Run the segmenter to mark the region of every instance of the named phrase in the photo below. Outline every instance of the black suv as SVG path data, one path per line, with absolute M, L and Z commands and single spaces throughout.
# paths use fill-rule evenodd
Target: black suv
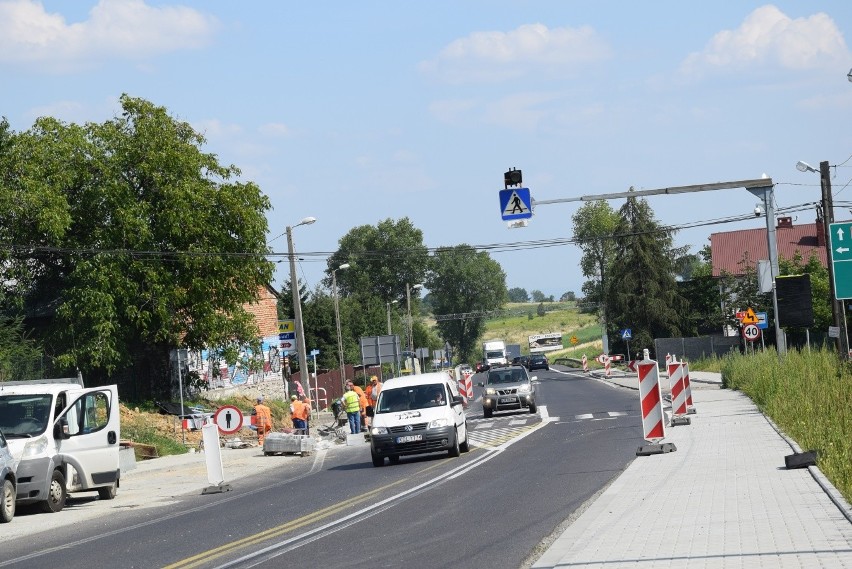
M 536 369 L 540 369 L 549 370 L 549 362 L 546 356 L 538 354 L 533 354 L 535 355 L 530 355 L 526 366 L 529 371 Z

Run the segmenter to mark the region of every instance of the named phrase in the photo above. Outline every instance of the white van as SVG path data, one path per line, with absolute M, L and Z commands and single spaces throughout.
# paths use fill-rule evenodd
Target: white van
M 465 401 L 460 395 L 455 381 L 448 372 L 435 372 L 420 375 L 389 379 L 384 382 L 378 401 L 373 411 L 370 435 L 372 461 L 374 466 L 382 466 L 386 456 L 392 464 L 398 462 L 400 456 L 445 451 L 453 458 L 469 450 L 467 426 L 463 406 Z
M 0 425 L 16 463 L 17 479 L 17 505 L 37 503 L 44 512 L 58 512 L 64 507 L 68 492 L 97 491 L 101 500 L 115 498 L 120 479 L 119 454 L 120 416 L 117 386 L 113 385 L 85 389 L 77 378 L 57 379 L 0 383 Z

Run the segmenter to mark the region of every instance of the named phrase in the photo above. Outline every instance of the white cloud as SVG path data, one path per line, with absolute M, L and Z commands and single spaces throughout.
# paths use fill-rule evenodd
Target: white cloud
M 722 69 L 740 70 L 771 66 L 794 70 L 834 68 L 848 63 L 850 55 L 842 35 L 832 19 L 826 13 L 818 13 L 805 18 L 792 19 L 773 5 L 767 5 L 754 10 L 737 29 L 720 31 L 710 40 L 703 51 L 690 54 L 682 64 L 681 71 L 684 75 L 699 76 L 710 71 Z
M 106 59 L 144 60 L 149 57 L 184 49 L 197 49 L 207 44 L 218 27 L 217 20 L 196 10 L 181 6 L 152 7 L 141 0 L 100 0 L 84 22 L 68 24 L 62 14 L 46 12 L 42 4 L 34 0 L 0 0 L 0 63 L 22 64 L 31 69 L 65 72 L 92 66 Z
M 591 27 L 571 28 L 566 27 L 550 28 L 542 24 L 526 24 L 508 32 L 493 31 L 487 32 L 476 32 L 450 43 L 434 59 L 420 63 L 421 71 L 440 80 L 452 83 L 495 83 L 518 79 L 532 73 L 559 77 L 585 64 L 602 60 L 610 57 L 610 48 Z
M 292 134 L 291 130 L 285 123 L 267 123 L 260 126 L 257 130 L 263 135 L 277 138 L 286 137 Z

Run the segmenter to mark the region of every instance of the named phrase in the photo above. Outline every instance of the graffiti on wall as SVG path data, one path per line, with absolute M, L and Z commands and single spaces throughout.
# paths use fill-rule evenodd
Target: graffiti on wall
M 220 388 L 258 383 L 272 379 L 281 380 L 282 355 L 279 348 L 279 336 L 269 336 L 261 339 L 261 350 L 257 353 L 248 346 L 243 347 L 234 361 L 227 361 L 218 357 L 218 355 L 208 350 L 188 353 L 188 369 L 191 373 L 195 373 L 209 388 Z

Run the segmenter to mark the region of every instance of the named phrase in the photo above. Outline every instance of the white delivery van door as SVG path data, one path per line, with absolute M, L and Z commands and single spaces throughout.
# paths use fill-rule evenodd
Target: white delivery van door
M 66 423 L 69 438 L 61 438 L 57 440 L 58 453 L 77 470 L 83 488 L 107 484 L 115 481 L 119 466 L 120 415 L 116 385 L 87 389 L 78 396 L 59 418 L 60 430 Z

